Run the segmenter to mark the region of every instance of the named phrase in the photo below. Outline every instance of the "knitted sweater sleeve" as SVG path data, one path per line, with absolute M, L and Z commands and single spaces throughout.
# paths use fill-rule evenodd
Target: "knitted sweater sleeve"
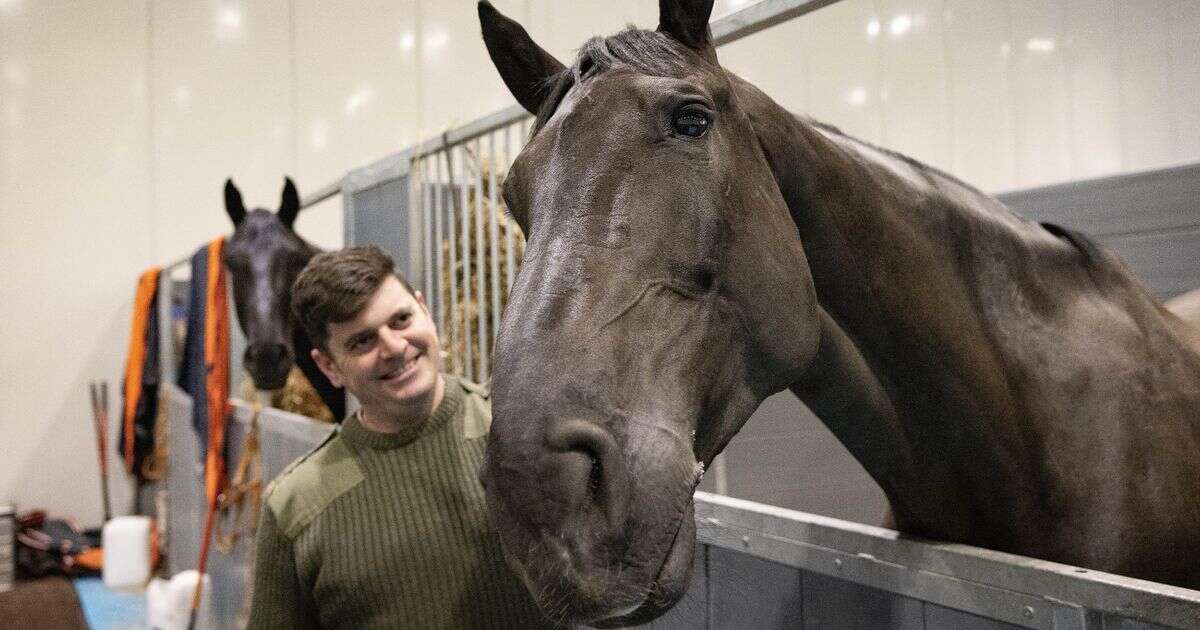
M 264 506 L 256 536 L 256 550 L 254 562 L 251 610 L 247 628 L 251 630 L 266 629 L 293 629 L 318 628 L 318 621 L 309 596 L 304 589 L 297 569 L 291 541 L 280 528 L 270 507 Z

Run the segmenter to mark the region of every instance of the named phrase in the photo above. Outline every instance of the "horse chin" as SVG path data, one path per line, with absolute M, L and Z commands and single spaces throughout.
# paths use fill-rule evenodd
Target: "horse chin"
M 619 628 L 645 624 L 663 615 L 679 602 L 686 592 L 692 576 L 695 547 L 695 536 L 694 505 L 689 503 L 689 507 L 681 520 L 666 556 L 654 581 L 650 586 L 646 600 L 630 612 L 591 623 L 594 628 Z
M 538 602 L 547 617 L 559 623 L 597 628 L 619 628 L 648 622 L 667 612 L 686 592 L 693 568 L 695 529 L 693 510 L 690 503 L 671 534 L 668 547 L 664 549 L 661 561 L 652 572 L 646 571 L 644 581 L 613 582 L 606 579 L 592 580 L 569 568 L 562 560 L 568 555 L 556 542 L 542 541 L 543 549 L 558 560 L 549 571 L 532 571 L 539 577 L 531 581 L 527 566 L 517 571 L 532 593 L 543 593 Z M 626 569 L 602 573 L 628 577 L 640 573 Z M 632 592 L 642 594 L 630 600 L 627 594 Z

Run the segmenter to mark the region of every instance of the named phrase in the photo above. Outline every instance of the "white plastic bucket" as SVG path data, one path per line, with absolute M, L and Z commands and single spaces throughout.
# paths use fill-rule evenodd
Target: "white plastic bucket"
M 151 519 L 146 516 L 120 516 L 109 521 L 103 526 L 102 534 L 104 555 L 103 570 L 103 583 L 111 589 L 126 589 L 143 587 L 150 578 L 151 566 L 150 533 Z

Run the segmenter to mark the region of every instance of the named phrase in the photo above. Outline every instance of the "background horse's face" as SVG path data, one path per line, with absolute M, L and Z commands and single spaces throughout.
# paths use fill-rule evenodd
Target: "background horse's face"
M 278 214 L 263 209 L 245 210 L 240 193 L 230 180 L 225 185 L 226 208 L 235 226 L 234 234 L 225 247 L 224 261 L 230 272 L 238 321 L 248 342 L 243 361 L 257 389 L 270 390 L 282 388 L 294 363 L 293 348 L 294 321 L 290 308 L 292 282 L 316 251 L 294 232 L 292 225 L 300 208 L 299 196 L 291 179 L 286 179 Z
M 694 548 L 692 495 L 704 469 L 766 396 L 785 387 L 810 361 L 818 341 L 815 295 L 797 232 L 748 119 L 707 38 L 709 3 L 664 2 L 660 32 L 630 31 L 585 44 L 573 68 L 565 69 L 534 44 L 521 28 L 481 2 L 484 39 L 507 85 L 528 110 L 540 112 L 534 135 L 515 162 L 504 185 L 505 200 L 528 237 L 522 269 L 512 291 L 496 345 L 492 429 L 483 475 L 489 507 L 508 557 L 547 615 L 569 622 L 616 625 L 651 619 L 670 607 L 687 588 Z

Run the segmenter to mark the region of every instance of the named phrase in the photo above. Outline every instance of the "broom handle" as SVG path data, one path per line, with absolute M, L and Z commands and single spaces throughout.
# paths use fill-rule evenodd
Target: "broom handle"
M 108 414 L 109 407 L 108 390 L 108 384 L 107 380 L 101 380 L 100 385 L 99 441 L 100 457 L 101 481 L 104 515 L 104 520 L 106 524 L 111 518 L 111 507 L 108 480 L 107 449 Z

